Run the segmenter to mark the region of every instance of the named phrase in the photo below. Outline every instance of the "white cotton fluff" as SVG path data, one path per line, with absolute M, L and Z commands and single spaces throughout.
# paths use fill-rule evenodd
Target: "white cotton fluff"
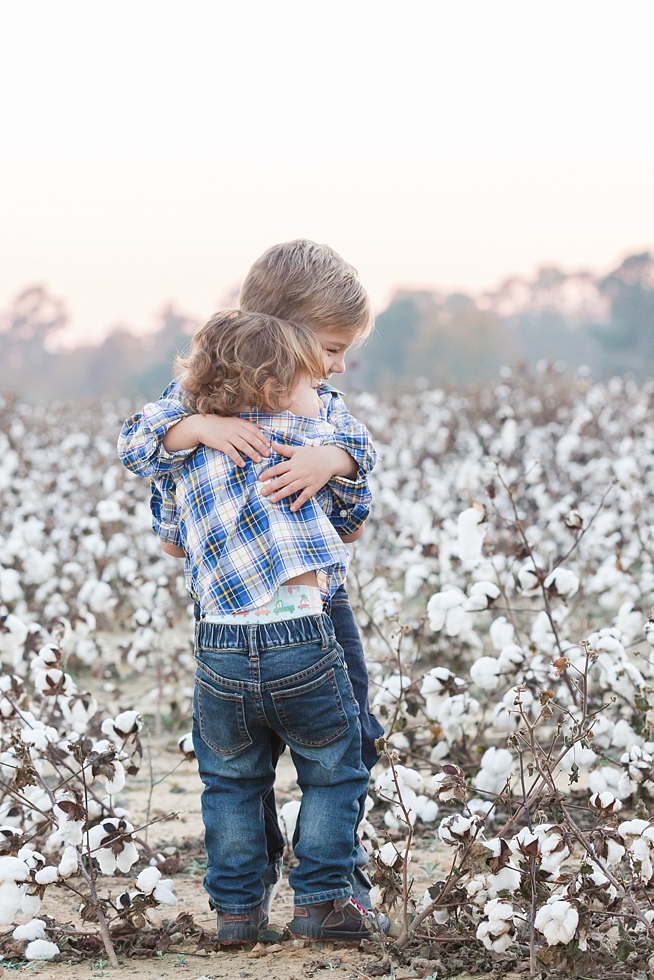
M 449 916 L 448 908 L 442 909 L 437 908 L 432 913 L 433 918 L 437 924 L 445 924 Z M 426 890 L 423 896 L 422 906 L 423 910 L 433 903 L 433 899 L 428 890 Z
M 579 577 L 568 569 L 558 567 L 545 578 L 544 583 L 545 588 L 554 588 L 557 594 L 562 597 L 571 597 L 577 593 L 580 583 Z
M 398 843 L 388 842 L 377 852 L 377 859 L 387 866 L 392 868 L 399 858 L 410 863 L 412 858 L 412 852 L 407 850 L 403 843 Z
M 487 523 L 483 523 L 485 519 L 485 508 L 479 504 L 460 512 L 457 523 L 458 539 L 458 549 L 459 557 L 462 562 L 476 560 L 481 557 L 482 546 L 488 527 Z
M 515 643 L 515 630 L 512 624 L 507 621 L 506 617 L 502 616 L 496 619 L 491 625 L 489 630 L 490 638 L 494 648 L 499 651 L 506 647 Z
M 12 938 L 17 941 L 32 941 L 40 939 L 45 941 L 46 935 L 46 924 L 44 920 L 40 919 L 34 919 L 22 925 L 17 926 L 13 931 Z
M 0 882 L 0 924 L 10 924 L 13 920 L 20 906 L 24 891 L 15 881 L 9 881 L 8 880 Z
M 124 788 L 126 780 L 125 771 L 122 764 L 119 760 L 115 759 L 110 763 L 113 766 L 114 774 L 112 778 L 101 774 L 98 778 L 104 783 L 106 791 L 110 795 L 114 795 L 118 793 Z
M 438 833 L 442 842 L 448 844 L 457 844 L 462 840 L 468 836 L 475 837 L 479 824 L 479 819 L 475 816 L 466 817 L 461 814 L 454 814 L 449 817 L 443 819 L 439 826 Z
M 29 876 L 29 868 L 25 862 L 15 857 L 8 856 L 4 856 L 0 858 L 0 882 L 10 882 L 23 881 Z
M 25 951 L 25 958 L 32 961 L 39 960 L 46 961 L 54 959 L 60 952 L 58 946 L 54 943 L 42 939 L 38 939 L 29 943 Z
M 487 609 L 491 601 L 499 597 L 500 593 L 500 589 L 495 583 L 487 581 L 479 581 L 472 584 L 468 592 L 469 597 L 465 607 L 467 611 L 481 611 Z
M 59 875 L 56 867 L 52 866 L 46 866 L 35 873 L 35 880 L 37 884 L 45 885 L 53 883 L 58 880 Z
M 577 911 L 570 902 L 552 897 L 537 913 L 535 920 L 535 928 L 544 935 L 549 946 L 560 944 L 567 945 L 572 941 L 579 921 L 579 916 Z
M 533 595 L 539 590 L 539 583 L 535 565 L 532 559 L 530 559 L 523 564 L 517 573 L 518 584 L 521 592 L 526 595 Z
M 507 780 L 514 770 L 514 760 L 510 751 L 502 748 L 497 748 L 493 746 L 486 750 L 481 761 L 481 767 L 475 778 L 474 784 L 477 790 L 487 792 L 494 795 L 499 795 L 505 787 Z
M 113 721 L 113 726 L 116 732 L 123 736 L 126 736 L 139 730 L 142 726 L 142 724 L 139 712 L 135 710 L 128 710 L 118 714 Z
M 24 889 L 21 899 L 20 909 L 23 914 L 32 917 L 38 916 L 41 908 L 42 900 L 38 894 L 30 894 Z
M 488 949 L 498 953 L 505 952 L 513 940 L 513 907 L 508 903 L 495 898 L 485 904 L 484 913 L 487 918 L 480 923 L 476 932 L 476 936 L 484 945 Z
M 498 686 L 500 673 L 500 665 L 498 659 L 488 656 L 484 656 L 477 659 L 472 665 L 470 669 L 470 675 L 471 679 L 476 685 L 484 690 L 491 691 L 495 690 Z
M 300 801 L 292 800 L 284 804 L 279 812 L 279 817 L 287 843 L 287 847 L 291 847 L 294 834 L 300 809 Z
M 187 756 L 195 755 L 192 733 L 187 733 L 178 740 L 178 748 L 181 753 Z
M 454 586 L 446 586 L 442 591 L 433 595 L 428 602 L 427 611 L 430 627 L 435 633 L 445 629 L 447 636 L 457 636 L 463 631 L 472 629 L 472 619 L 470 613 L 465 611 L 466 597 L 462 590 Z
M 65 849 L 57 870 L 60 877 L 66 878 L 75 873 L 78 868 L 78 853 L 75 847 L 69 845 Z
M 177 899 L 173 892 L 173 884 L 172 879 L 162 879 L 160 870 L 155 867 L 148 867 L 139 874 L 136 879 L 136 884 L 140 891 L 147 895 L 152 894 L 156 901 L 162 904 L 173 906 L 177 904 Z
M 103 874 L 112 875 L 118 869 L 126 874 L 139 857 L 136 847 L 133 842 L 124 842 L 121 850 L 116 855 L 110 847 L 100 847 L 101 842 L 108 837 L 119 837 L 123 834 L 131 834 L 134 830 L 133 825 L 124 820 L 124 827 L 118 827 L 119 821 L 113 817 L 95 826 L 91 827 L 88 833 L 89 845 L 93 856 L 96 860 Z
M 388 842 L 379 849 L 377 856 L 379 861 L 388 867 L 392 868 L 398 859 L 399 853 L 393 842 Z

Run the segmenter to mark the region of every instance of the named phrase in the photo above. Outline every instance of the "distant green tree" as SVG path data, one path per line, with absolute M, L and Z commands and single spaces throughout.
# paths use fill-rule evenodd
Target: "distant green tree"
M 602 280 L 599 287 L 611 300 L 611 322 L 607 328 L 595 328 L 594 335 L 606 353 L 606 370 L 615 374 L 630 370 L 641 379 L 651 374 L 654 363 L 654 259 L 648 251 L 626 258 L 620 267 Z

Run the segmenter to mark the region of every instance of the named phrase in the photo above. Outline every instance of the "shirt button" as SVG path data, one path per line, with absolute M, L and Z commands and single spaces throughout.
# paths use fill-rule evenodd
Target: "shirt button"
M 340 516 L 343 518 L 347 517 L 348 513 L 349 512 L 345 509 L 341 509 L 340 512 Z

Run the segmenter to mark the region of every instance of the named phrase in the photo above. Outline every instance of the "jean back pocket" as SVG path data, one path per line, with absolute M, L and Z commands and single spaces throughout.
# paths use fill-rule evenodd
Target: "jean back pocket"
M 197 714 L 201 737 L 211 749 L 223 755 L 229 755 L 241 751 L 253 743 L 246 724 L 244 698 L 242 694 L 217 690 L 196 676 Z
M 279 723 L 290 739 L 303 746 L 316 748 L 331 743 L 349 729 L 349 721 L 343 705 L 334 669 L 331 669 L 309 683 L 284 690 L 271 692 L 272 700 Z

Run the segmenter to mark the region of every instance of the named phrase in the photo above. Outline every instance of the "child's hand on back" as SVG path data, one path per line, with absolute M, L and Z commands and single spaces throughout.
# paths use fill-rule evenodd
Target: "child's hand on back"
M 164 446 L 168 452 L 193 448 L 199 444 L 221 451 L 231 458 L 239 466 L 245 466 L 244 455 L 257 463 L 270 454 L 270 445 L 259 429 L 254 423 L 238 417 L 225 417 L 214 415 L 193 415 L 185 418 L 169 429 L 164 441 Z
M 295 512 L 312 496 L 335 476 L 342 476 L 353 479 L 356 475 L 358 468 L 356 463 L 346 451 L 334 445 L 294 447 L 273 443 L 272 447 L 276 453 L 288 458 L 265 471 L 259 476 L 259 480 L 267 484 L 261 493 L 270 497 L 271 502 L 276 502 L 298 492 L 298 497 L 291 506 L 291 511 Z

